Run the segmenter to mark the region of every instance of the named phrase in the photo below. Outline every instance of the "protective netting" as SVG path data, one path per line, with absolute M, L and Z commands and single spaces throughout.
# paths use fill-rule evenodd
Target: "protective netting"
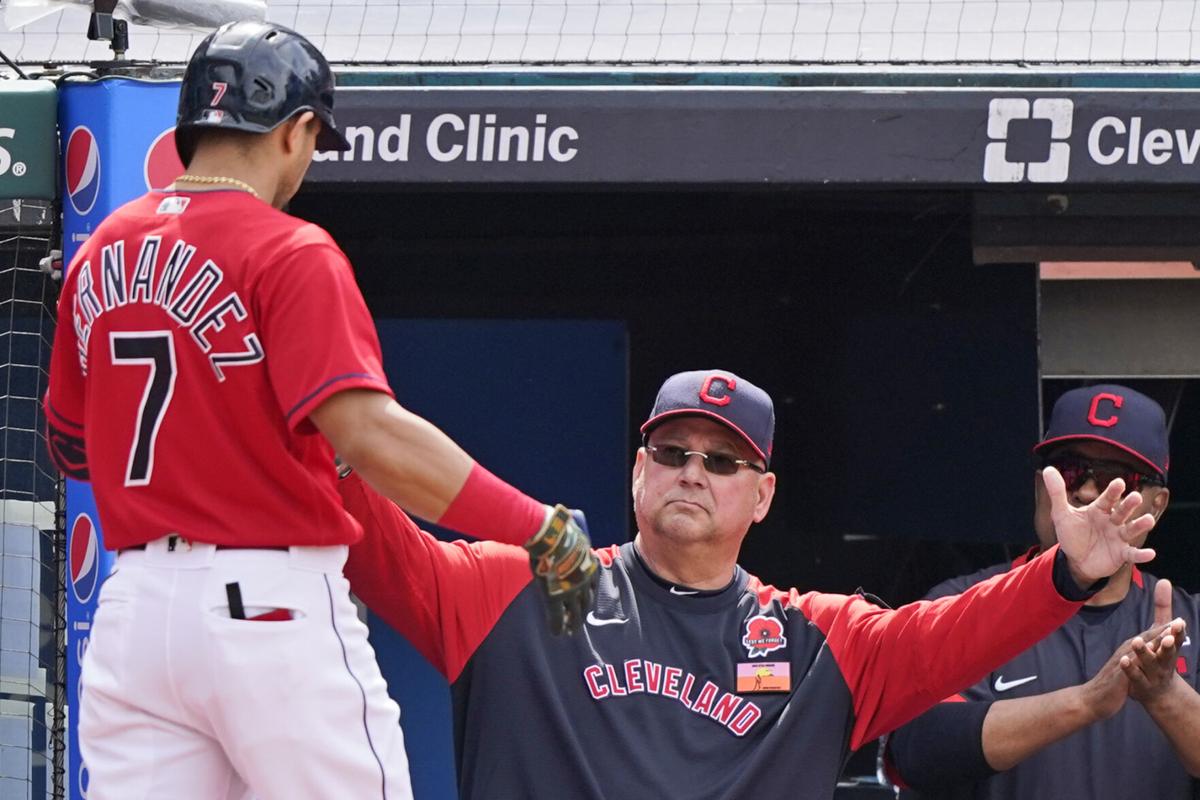
M 349 63 L 445 64 L 450 63 L 779 63 L 832 64 L 877 63 L 1182 63 L 1200 57 L 1200 5 L 1190 0 L 268 0 L 268 18 L 292 26 L 314 40 L 333 62 Z M 77 7 L 64 9 L 17 30 L 5 31 L 0 19 L 0 50 L 21 63 L 78 62 L 111 58 L 105 44 L 86 41 L 87 11 Z M 186 60 L 200 34 L 134 25 L 128 57 L 172 63 Z
M 0 798 L 63 798 L 63 711 L 65 616 L 63 587 L 64 541 L 58 475 L 48 461 L 40 399 L 45 390 L 54 319 L 55 284 L 38 266 L 50 247 L 53 214 L 46 203 L 0 200 L 0 477 L 0 722 Z

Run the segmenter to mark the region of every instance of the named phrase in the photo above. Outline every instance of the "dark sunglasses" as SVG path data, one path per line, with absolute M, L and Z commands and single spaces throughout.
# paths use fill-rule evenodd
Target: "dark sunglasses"
M 647 443 L 644 447 L 656 463 L 673 468 L 683 468 L 689 457 L 696 455 L 701 457 L 704 467 L 708 472 L 719 475 L 734 475 L 743 465 L 761 474 L 765 473 L 766 469 L 748 460 L 735 458 L 726 454 L 687 450 L 681 447 L 670 445 L 655 446 Z
M 1061 455 L 1048 459 L 1041 460 L 1042 466 L 1053 466 L 1058 470 L 1064 479 L 1068 491 L 1074 492 L 1084 485 L 1089 479 L 1093 480 L 1098 490 L 1103 491 L 1115 478 L 1120 478 L 1124 481 L 1126 494 L 1132 491 L 1140 491 L 1145 486 L 1160 486 L 1165 485 L 1162 479 L 1157 476 L 1144 473 L 1129 465 L 1112 461 L 1089 459 L 1073 455 Z

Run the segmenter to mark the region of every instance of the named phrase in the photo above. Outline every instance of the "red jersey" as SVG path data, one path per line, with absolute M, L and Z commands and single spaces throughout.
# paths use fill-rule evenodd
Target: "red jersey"
M 362 535 L 359 525 L 341 508 L 330 446 L 307 419 L 310 412 L 335 392 L 361 387 L 391 394 L 383 373 L 378 337 L 345 255 L 323 229 L 292 217 L 241 191 L 150 193 L 118 209 L 99 226 L 73 259 L 61 292 L 46 404 L 50 452 L 67 475 L 92 482 L 108 549 L 121 549 L 175 533 L 196 541 L 239 546 L 331 545 L 352 543 Z

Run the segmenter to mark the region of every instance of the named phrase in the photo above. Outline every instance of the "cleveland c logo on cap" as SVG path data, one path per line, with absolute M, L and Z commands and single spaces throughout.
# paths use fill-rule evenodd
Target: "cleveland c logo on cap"
M 1124 400 L 1121 396 L 1106 392 L 1095 395 L 1092 400 L 1087 417 L 1089 423 L 1095 426 L 1104 427 L 1114 427 L 1119 421 L 1117 414 L 1112 412 L 1108 417 L 1101 419 L 1099 415 L 1100 402 L 1109 401 L 1114 409 L 1119 409 L 1123 406 Z
M 719 406 L 724 406 L 730 404 L 732 397 L 728 394 L 735 390 L 736 386 L 736 381 L 732 378 L 715 374 L 707 377 L 702 386 L 699 393 L 699 398 L 704 402 Z M 720 397 L 709 394 L 713 384 L 716 381 L 721 381 L 725 386 L 727 393 Z

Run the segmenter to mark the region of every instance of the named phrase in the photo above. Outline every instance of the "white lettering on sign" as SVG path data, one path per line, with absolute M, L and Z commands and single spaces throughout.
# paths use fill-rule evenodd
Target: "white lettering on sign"
M 1200 129 L 1168 128 L 1153 128 L 1144 131 L 1144 122 L 1142 116 L 1134 116 L 1126 120 L 1113 116 L 1105 116 L 1096 121 L 1091 127 L 1088 137 L 1088 154 L 1094 162 L 1104 167 L 1122 162 L 1133 166 L 1143 161 L 1153 166 L 1163 165 L 1177 158 L 1182 165 L 1194 165 L 1200 152 Z
M 464 114 L 446 112 L 434 116 L 424 131 L 425 152 L 436 162 L 525 163 L 530 162 L 567 163 L 579 154 L 580 132 L 572 126 L 551 124 L 547 113 L 535 113 L 532 121 L 502 119 L 501 114 L 488 112 Z M 370 125 L 348 126 L 343 131 L 350 146 L 347 151 L 317 151 L 312 159 L 316 162 L 409 162 L 413 120 L 412 114 L 401 114 L 396 124 L 378 130 Z

